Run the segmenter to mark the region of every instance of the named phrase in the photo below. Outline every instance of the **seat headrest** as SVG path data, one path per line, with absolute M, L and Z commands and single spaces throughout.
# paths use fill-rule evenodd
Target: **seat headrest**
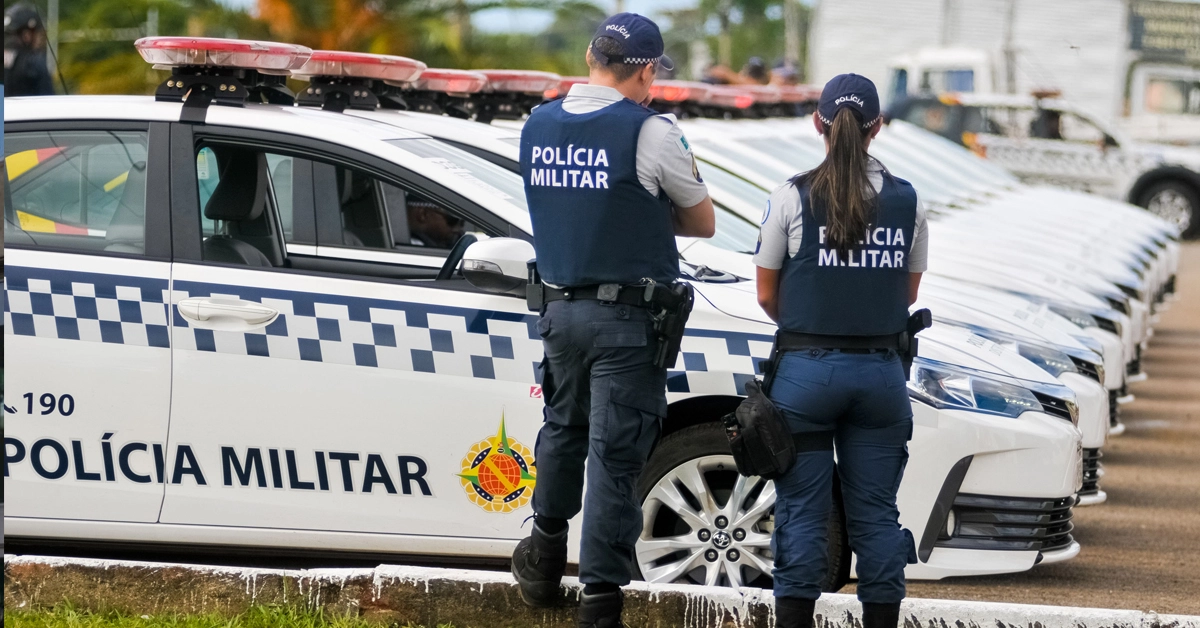
M 233 221 L 245 221 L 257 219 L 262 213 L 265 206 L 267 186 L 267 163 L 265 155 L 249 150 L 223 147 L 218 152 L 217 159 L 219 166 L 219 181 L 204 209 L 205 217 L 212 220 Z

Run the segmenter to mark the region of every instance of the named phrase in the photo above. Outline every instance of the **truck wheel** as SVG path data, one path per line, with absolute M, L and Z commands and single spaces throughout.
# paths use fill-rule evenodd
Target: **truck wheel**
M 697 584 L 719 586 L 772 588 L 773 557 L 770 546 L 775 498 L 774 483 L 757 478 L 746 478 L 737 473 L 723 428 L 715 422 L 688 427 L 664 437 L 651 456 L 636 486 L 643 510 L 643 531 L 635 547 L 636 565 L 642 578 L 648 582 Z M 849 580 L 851 553 L 848 545 L 840 493 L 835 483 L 833 506 L 829 522 L 828 570 L 821 590 L 834 593 Z
M 1184 237 L 1193 238 L 1200 235 L 1200 197 L 1195 188 L 1183 182 L 1172 180 L 1153 183 L 1142 195 L 1139 204 L 1152 213 L 1179 227 L 1181 233 Z

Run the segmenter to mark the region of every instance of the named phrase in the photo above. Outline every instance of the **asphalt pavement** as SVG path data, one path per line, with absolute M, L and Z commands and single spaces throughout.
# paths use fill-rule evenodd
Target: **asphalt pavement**
M 1106 504 L 1075 509 L 1075 537 L 1082 545 L 1081 555 L 1068 562 L 1037 567 L 1023 574 L 949 579 L 935 582 L 909 582 L 909 597 L 952 599 L 1126 609 L 1181 614 L 1200 614 L 1200 521 L 1200 243 L 1185 245 L 1177 279 L 1179 300 L 1163 313 L 1142 364 L 1150 379 L 1130 386 L 1137 400 L 1122 407 L 1125 434 L 1111 438 L 1103 450 L 1105 474 L 1100 485 L 1110 495 Z M 841 592 L 853 592 L 852 585 Z

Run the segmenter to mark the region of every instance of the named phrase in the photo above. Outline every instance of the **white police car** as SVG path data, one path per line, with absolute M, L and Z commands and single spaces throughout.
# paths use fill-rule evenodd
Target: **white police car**
M 537 476 L 531 449 L 541 421 L 538 338 L 522 299 L 477 289 L 456 272 L 474 233 L 494 237 L 482 245 L 519 247 L 531 231 L 519 183 L 509 172 L 427 136 L 343 115 L 284 105 L 209 106 L 127 97 L 12 99 L 6 109 L 6 343 L 19 368 L 10 373 L 6 401 L 6 532 L 10 537 L 260 548 L 505 560 L 518 538 Z M 914 579 L 1017 571 L 1077 554 L 1069 517 L 1080 477 L 1080 436 L 1071 418 L 1072 393 L 1041 369 L 962 330 L 947 329 L 929 337 L 911 383 L 916 421 L 911 461 L 900 494 L 903 524 L 918 538 L 921 562 L 908 569 Z M 637 553 L 648 580 L 756 583 L 769 563 L 770 484 L 736 478 L 714 420 L 736 404 L 738 388 L 768 351 L 773 326 L 740 317 L 754 303 L 726 274 L 696 282 L 701 296 L 669 387 L 670 413 L 641 487 L 648 523 Z M 252 67 L 295 66 L 306 51 L 284 46 L 191 40 L 180 56 Z M 718 513 L 733 513 L 737 552 L 708 563 L 697 528 L 714 525 Z M 835 587 L 849 571 L 848 547 L 833 544 Z M 247 84 L 213 71 L 214 90 L 244 90 Z M 471 269 L 487 269 L 488 256 L 475 255 Z M 495 256 L 496 269 L 511 268 L 512 259 Z

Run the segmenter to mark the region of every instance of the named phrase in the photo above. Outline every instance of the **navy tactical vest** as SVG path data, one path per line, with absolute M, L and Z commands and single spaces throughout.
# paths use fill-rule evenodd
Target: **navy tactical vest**
M 656 198 L 645 189 L 638 178 L 636 168 L 637 142 L 643 122 L 656 113 L 626 99 L 590 113 L 572 114 L 563 110 L 561 99 L 536 107 L 522 130 L 520 152 L 521 171 L 532 221 L 539 274 L 545 282 L 559 286 L 582 286 L 606 283 L 635 283 L 646 277 L 662 283 L 675 280 L 680 272 L 669 199 L 663 194 Z
M 908 260 L 915 231 L 917 200 L 915 191 L 909 183 L 884 171 L 882 191 L 877 196 L 878 205 L 877 220 L 869 228 L 866 240 L 845 256 L 824 244 L 825 208 L 811 199 L 807 182 L 797 180 L 802 206 L 802 237 L 799 252 L 784 263 L 779 291 L 780 329 L 813 334 L 855 336 L 885 335 L 905 331 L 908 314 L 909 267 Z

